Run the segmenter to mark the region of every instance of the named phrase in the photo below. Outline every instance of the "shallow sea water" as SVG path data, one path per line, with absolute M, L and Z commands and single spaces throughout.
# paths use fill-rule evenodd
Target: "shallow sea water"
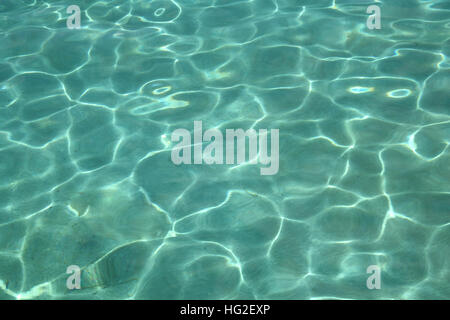
M 450 1 L 392 0 L 373 2 L 362 0 L 165 0 L 58 1 L 1 0 L 0 13 L 0 299 L 450 299 Z M 280 129 L 279 173 L 271 176 L 260 176 L 259 165 L 174 165 L 171 160 L 171 133 L 178 128 L 193 130 L 193 120 L 202 120 L 204 128 Z M 67 290 L 67 266 L 76 264 L 82 269 L 81 290 Z M 381 29 L 368 30 L 366 9 L 371 3 L 381 7 Z M 68 30 L 66 8 L 74 3 L 81 8 L 81 29 Z M 366 267 L 377 264 L 381 270 L 381 290 L 368 290 Z

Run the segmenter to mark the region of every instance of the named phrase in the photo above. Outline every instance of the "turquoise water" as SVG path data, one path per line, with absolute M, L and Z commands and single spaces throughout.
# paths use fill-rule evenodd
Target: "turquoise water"
M 450 299 L 450 1 L 390 0 L 374 2 L 363 0 L 172 0 L 50 1 L 32 0 L 1 0 L 0 13 L 0 299 Z M 279 172 L 274 175 L 260 175 L 259 165 L 175 165 L 171 160 L 171 133 L 180 127 L 192 131 L 194 121 L 202 120 L 204 128 L 279 129 Z M 72 264 L 81 267 L 81 289 L 68 290 L 66 268 Z M 373 3 L 381 8 L 381 29 L 368 29 L 366 8 Z M 81 10 L 81 29 L 68 29 L 66 8 L 77 4 Z M 381 289 L 367 289 L 368 266 L 379 266 Z

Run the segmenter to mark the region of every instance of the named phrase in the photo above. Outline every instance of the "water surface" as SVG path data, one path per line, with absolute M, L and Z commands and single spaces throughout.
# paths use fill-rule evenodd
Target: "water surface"
M 0 299 L 450 299 L 450 1 L 388 0 L 373 2 L 362 0 L 165 0 L 57 1 L 1 0 L 0 13 Z M 178 128 L 192 129 L 194 120 L 202 120 L 205 128 L 280 129 L 280 171 L 274 176 L 262 176 L 256 165 L 174 165 L 171 161 L 171 133 Z M 67 290 L 67 266 L 76 264 L 82 269 L 81 290 Z M 381 7 L 381 29 L 368 30 L 366 8 L 373 3 Z M 381 268 L 381 290 L 367 289 L 367 267 L 374 264 Z M 81 29 L 68 29 L 66 8 L 77 4 L 81 10 Z

